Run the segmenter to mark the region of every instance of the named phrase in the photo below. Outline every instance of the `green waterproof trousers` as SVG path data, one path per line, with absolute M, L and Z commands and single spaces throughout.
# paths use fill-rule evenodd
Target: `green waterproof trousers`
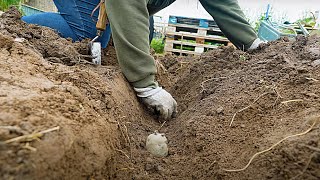
M 150 50 L 148 37 L 149 33 L 149 17 L 157 12 L 173 3 L 176 0 L 106 0 L 106 7 L 108 16 L 112 31 L 112 35 L 116 50 L 118 60 L 123 73 L 130 83 L 136 88 L 157 87 L 157 83 L 155 80 L 156 69 L 155 62 L 149 51 Z M 200 0 L 201 3 L 206 10 L 214 19 L 225 36 L 237 47 L 244 50 L 248 49 L 257 36 L 254 30 L 245 19 L 244 15 L 239 6 L 237 0 Z

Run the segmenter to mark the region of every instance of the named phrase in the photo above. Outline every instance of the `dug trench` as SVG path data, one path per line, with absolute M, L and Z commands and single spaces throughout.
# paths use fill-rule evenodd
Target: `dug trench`
M 64 39 L 51 29 L 23 23 L 20 19 L 20 14 L 14 9 L 0 16 L 0 179 L 320 179 L 320 138 L 319 134 L 320 98 L 320 37 L 299 37 L 295 40 L 282 39 L 268 44 L 252 52 L 244 52 L 230 48 L 223 48 L 208 52 L 199 57 L 156 56 L 158 71 L 157 80 L 177 99 L 179 106 L 179 113 L 177 117 L 164 123 L 159 123 L 139 102 L 132 89 L 123 76 L 116 62 L 114 50 L 111 46 L 104 54 L 104 66 L 95 66 L 88 62 L 86 41 L 79 43 L 73 43 L 68 39 Z M 145 145 L 146 137 L 157 130 L 168 137 L 169 155 L 163 158 L 154 157 L 147 152 Z

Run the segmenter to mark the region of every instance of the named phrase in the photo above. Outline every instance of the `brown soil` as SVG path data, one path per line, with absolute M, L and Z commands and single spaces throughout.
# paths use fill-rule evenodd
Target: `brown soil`
M 70 40 L 62 39 L 53 31 L 47 28 L 26 24 L 20 21 L 18 12 L 13 9 L 0 18 L 0 105 L 0 179 L 86 179 L 90 177 L 101 179 L 111 177 L 118 172 L 116 156 L 120 153 L 116 150 L 123 150 L 126 146 L 126 140 L 122 136 L 122 132 L 128 122 L 138 123 L 150 118 L 137 101 L 134 93 L 123 77 L 118 67 L 112 66 L 102 66 L 98 67 L 90 64 L 82 58 L 81 52 L 86 51 L 86 42 L 73 44 Z M 61 127 L 59 131 L 48 133 L 39 141 L 35 139 L 28 144 L 24 142 L 7 144 L 3 141 L 19 136 L 50 129 L 57 126 Z M 16 42 L 14 38 L 23 38 L 27 39 L 23 43 Z M 10 126 L 9 130 L 3 126 Z
M 0 179 L 293 179 L 320 179 L 320 138 L 319 133 L 320 97 L 320 37 L 299 37 L 295 42 L 284 39 L 269 44 L 256 51 L 245 53 L 229 47 L 208 52 L 200 57 L 178 57 L 169 55 L 157 57 L 159 82 L 170 91 L 179 103 L 179 117 L 165 123 L 163 127 L 147 113 L 137 100 L 131 88 L 123 77 L 116 63 L 114 49 L 110 48 L 104 52 L 104 66 L 97 67 L 88 63 L 86 42 L 77 43 L 61 38 L 53 31 L 47 28 L 26 24 L 20 21 L 18 12 L 13 9 L 0 17 L 0 173 Z M 164 158 L 152 157 L 145 149 L 146 136 L 156 130 L 165 133 L 169 141 L 169 156 Z M 239 172 L 228 172 L 224 169 L 242 169 L 255 153 L 267 149 L 285 137 L 306 131 L 315 122 L 317 122 L 311 131 L 304 135 L 286 140 L 271 150 L 256 157 L 247 169 Z M 48 133 L 39 139 L 32 139 L 29 143 L 21 142 L 7 144 L 3 141 L 16 137 L 44 130 L 59 126 L 61 130 Z M 26 38 L 24 42 L 17 42 L 16 38 Z

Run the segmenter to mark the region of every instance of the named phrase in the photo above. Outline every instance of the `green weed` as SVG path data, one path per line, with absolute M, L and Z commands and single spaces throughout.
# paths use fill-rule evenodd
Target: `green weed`
M 155 38 L 157 39 L 153 39 L 151 43 L 151 48 L 154 49 L 157 54 L 161 54 L 164 53 L 164 44 L 163 39 L 159 39 Z
M 18 8 L 19 4 L 20 6 L 21 0 L 1 0 L 0 3 L 0 9 L 1 11 L 5 11 L 11 6 L 17 6 Z

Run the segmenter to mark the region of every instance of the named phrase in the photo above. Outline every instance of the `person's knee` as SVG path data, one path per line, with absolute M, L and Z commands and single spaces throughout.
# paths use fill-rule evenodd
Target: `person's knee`
M 67 38 L 71 38 L 75 41 L 79 40 L 78 39 L 78 38 L 74 33 L 64 18 L 58 13 L 54 13 L 46 12 L 48 13 L 43 13 L 27 16 L 22 17 L 22 20 L 27 23 L 30 24 L 34 24 L 42 26 L 45 26 L 56 30 L 62 37 Z

